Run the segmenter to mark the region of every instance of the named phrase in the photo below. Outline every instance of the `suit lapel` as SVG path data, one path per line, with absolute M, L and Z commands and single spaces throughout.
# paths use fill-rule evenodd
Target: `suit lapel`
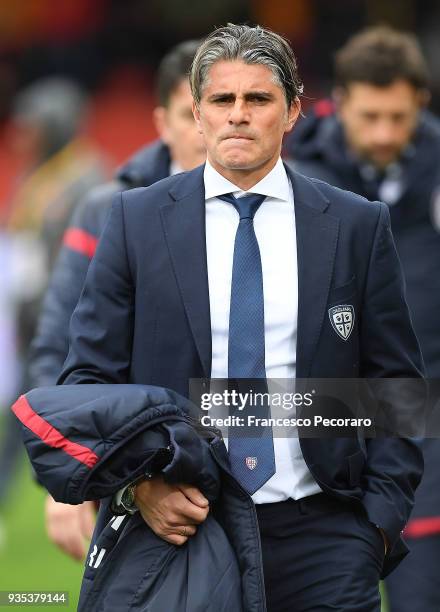
M 339 219 L 325 213 L 329 202 L 310 180 L 286 167 L 294 191 L 298 265 L 298 304 L 296 377 L 308 378 L 324 318 L 333 271 L 339 228 Z M 164 232 L 182 299 L 205 375 L 210 377 L 212 352 L 211 331 L 206 247 L 205 204 L 203 177 L 204 165 L 182 176 L 181 180 L 169 191 L 173 202 L 162 205 L 161 212 Z
M 206 246 L 205 217 L 205 201 L 203 177 L 204 165 L 195 170 L 182 176 L 181 180 L 169 191 L 173 201 L 160 207 L 164 232 L 176 278 L 190 326 L 205 375 L 209 378 L 211 369 L 211 354 L 212 348 Z
M 301 378 L 308 378 L 326 312 L 326 308 L 333 271 L 339 228 L 339 219 L 325 213 L 329 203 L 325 197 L 314 185 L 309 179 L 287 168 L 293 186 L 295 206 L 295 215 L 297 242 L 298 272 L 298 308 L 296 377 Z

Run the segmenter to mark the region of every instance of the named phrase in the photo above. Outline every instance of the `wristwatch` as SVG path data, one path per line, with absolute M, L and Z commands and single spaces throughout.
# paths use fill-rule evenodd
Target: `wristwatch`
M 120 501 L 121 506 L 125 509 L 127 514 L 133 514 L 138 511 L 138 509 L 135 503 L 135 492 L 137 483 L 131 483 L 124 489 L 121 498 L 121 503 Z
M 119 490 L 113 495 L 110 506 L 112 512 L 116 515 L 125 515 L 127 514 L 132 515 L 136 513 L 138 509 L 135 503 L 135 496 L 136 486 L 143 481 L 152 479 L 159 470 L 154 471 L 148 471 L 146 472 L 135 480 Z M 173 455 L 173 448 L 171 444 L 164 449 L 162 449 L 162 455 L 165 455 L 166 462 L 163 464 L 165 465 L 169 462 Z
M 127 485 L 116 493 L 113 498 L 111 506 L 112 512 L 117 515 L 123 515 L 128 514 L 132 515 L 136 513 L 138 509 L 135 504 L 135 492 L 136 486 L 139 481 L 134 482 Z

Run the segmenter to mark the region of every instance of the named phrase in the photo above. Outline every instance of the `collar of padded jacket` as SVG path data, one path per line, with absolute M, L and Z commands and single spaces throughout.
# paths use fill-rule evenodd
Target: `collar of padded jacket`
M 20 397 L 12 408 L 22 425 L 25 446 L 39 480 L 57 501 L 74 504 L 87 500 L 101 500 L 100 510 L 86 563 L 78 611 L 83 612 L 139 611 L 208 612 L 264 612 L 266 608 L 258 525 L 253 501 L 230 474 L 226 449 L 217 432 L 200 427 L 199 411 L 189 400 L 170 390 L 146 385 L 79 385 L 38 388 Z M 174 546 L 155 536 L 139 514 L 116 518 L 110 512 L 110 499 L 117 490 L 146 472 L 161 472 L 168 483 L 183 482 L 197 486 L 211 503 L 211 513 L 195 534 L 183 547 Z

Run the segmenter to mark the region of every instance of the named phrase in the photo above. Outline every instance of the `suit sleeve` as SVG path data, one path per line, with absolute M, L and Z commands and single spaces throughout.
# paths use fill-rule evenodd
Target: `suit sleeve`
M 395 379 L 400 388 L 405 384 L 405 379 L 420 379 L 423 374 L 423 363 L 417 340 L 413 330 L 405 296 L 404 280 L 391 231 L 388 208 L 382 203 L 369 263 L 361 325 L 361 372 L 363 377 L 377 380 L 377 384 L 382 385 L 380 378 Z M 396 542 L 408 519 L 414 502 L 414 494 L 423 473 L 423 458 L 420 438 L 387 437 L 370 439 L 367 443 L 367 462 L 364 474 L 366 487 L 363 503 L 370 521 L 384 529 L 392 546 Z M 393 406 L 395 419 L 423 419 L 425 414 L 416 412 L 420 406 L 423 411 L 423 397 L 421 401 L 403 402 Z M 391 385 L 388 379 L 384 384 Z
M 112 196 L 115 191 L 114 186 L 111 192 L 99 188 L 92 191 L 81 203 L 75 211 L 63 238 L 62 246 L 53 271 L 40 314 L 36 334 L 31 345 L 30 362 L 30 374 L 33 387 L 54 385 L 60 373 L 68 352 L 68 334 L 70 319 L 80 297 L 90 262 L 96 250 L 99 238 L 111 206 Z
M 125 239 L 122 194 L 117 194 L 95 255 L 89 267 L 81 296 L 72 316 L 69 329 L 70 350 L 57 384 L 100 383 L 124 383 L 129 382 L 134 315 L 134 289 L 128 262 Z

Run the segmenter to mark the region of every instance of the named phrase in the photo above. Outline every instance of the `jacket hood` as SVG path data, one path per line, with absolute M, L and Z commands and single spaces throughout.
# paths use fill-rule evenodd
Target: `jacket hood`
M 156 141 L 138 150 L 126 163 L 121 166 L 116 175 L 118 179 L 127 184 L 128 188 L 138 187 L 142 186 L 146 187 L 169 175 L 170 159 L 169 149 L 161 139 Z
M 308 112 L 306 117 L 302 118 L 286 140 L 285 149 L 287 156 L 301 162 L 323 162 L 333 168 L 341 167 L 345 169 L 350 161 L 347 157 L 342 127 L 335 113 L 334 106 L 330 100 L 321 100 Z

